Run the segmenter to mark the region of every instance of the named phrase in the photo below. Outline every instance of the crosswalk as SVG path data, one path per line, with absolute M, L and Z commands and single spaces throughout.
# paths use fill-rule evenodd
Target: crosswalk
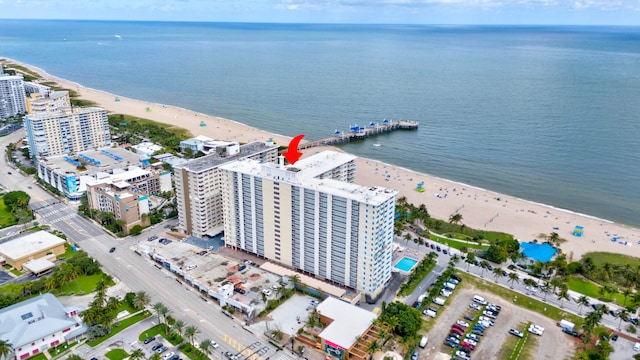
M 68 214 L 58 218 L 47 221 L 50 224 L 54 224 L 61 221 L 65 221 L 78 216 L 79 215 L 75 214 L 71 213 L 73 214 Z
M 250 360 L 276 360 L 265 356 L 270 350 L 269 346 L 265 346 L 260 342 L 255 342 L 249 345 L 243 344 L 227 334 L 224 334 L 223 341 L 239 352 L 242 356 L 236 360 L 241 360 L 245 359 Z

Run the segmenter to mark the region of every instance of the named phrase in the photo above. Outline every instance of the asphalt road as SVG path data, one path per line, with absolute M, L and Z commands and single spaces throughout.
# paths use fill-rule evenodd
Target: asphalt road
M 4 169 L 11 169 L 0 173 L 0 184 L 8 190 L 22 190 L 30 194 L 32 199 L 30 205 L 36 212 L 42 224 L 48 224 L 66 234 L 70 242 L 76 244 L 94 258 L 100 262 L 106 272 L 112 275 L 117 281 L 121 281 L 132 291 L 146 291 L 151 297 L 152 303 L 161 302 L 168 306 L 174 317 L 182 319 L 188 324 L 197 326 L 201 333 L 196 337 L 199 341 L 206 338 L 216 341 L 220 346 L 216 351 L 228 351 L 235 353 L 253 344 L 260 343 L 260 348 L 267 346 L 269 350 L 261 355 L 263 359 L 269 358 L 272 360 L 293 358 L 285 351 L 275 352 L 275 348 L 267 344 L 266 338 L 260 334 L 253 334 L 243 328 L 241 323 L 222 314 L 218 305 L 212 301 L 206 301 L 192 288 L 178 283 L 173 275 L 164 270 L 157 269 L 153 263 L 129 250 L 136 242 L 150 236 L 153 232 L 146 232 L 137 237 L 130 237 L 123 239 L 115 239 L 96 224 L 78 215 L 76 208 L 58 200 L 33 183 L 33 177 L 24 176 L 7 161 L 3 151 L 2 161 Z M 9 142 L 15 142 L 24 136 L 22 132 L 0 138 L 0 149 L 5 149 Z M 130 343 L 135 342 L 136 338 L 122 340 Z M 118 248 L 114 253 L 108 253 L 111 247 Z M 159 232 L 164 229 L 157 227 L 154 232 Z

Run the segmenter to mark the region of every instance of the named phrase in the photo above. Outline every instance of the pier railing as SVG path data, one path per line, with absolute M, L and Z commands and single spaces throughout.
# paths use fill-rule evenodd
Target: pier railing
M 413 130 L 417 129 L 419 125 L 419 121 L 403 120 L 393 120 L 385 123 L 377 124 L 359 128 L 358 130 L 352 130 L 329 137 L 323 139 L 302 143 L 299 145 L 299 149 L 305 149 L 320 146 L 328 146 L 352 141 L 353 140 L 363 139 L 371 136 L 396 130 Z

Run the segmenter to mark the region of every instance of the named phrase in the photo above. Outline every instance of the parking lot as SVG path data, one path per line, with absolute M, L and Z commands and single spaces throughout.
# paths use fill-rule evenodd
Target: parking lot
M 147 344 L 143 342 L 136 343 L 133 347 L 142 349 L 145 354 L 145 358 L 150 358 L 153 353 L 159 353 L 163 359 L 171 360 L 175 360 L 179 358 L 186 359 L 187 357 L 181 354 L 177 348 L 171 344 L 160 335 L 156 335 L 154 340 L 146 340 Z
M 467 314 L 475 316 L 477 311 L 469 307 L 474 295 L 479 295 L 483 297 L 489 302 L 493 302 L 502 307 L 499 316 L 494 320 L 495 325 L 487 328 L 476 348 L 471 353 L 471 359 L 485 359 L 490 360 L 497 359 L 504 341 L 510 336 L 509 329 L 514 328 L 525 333 L 524 324 L 530 322 L 540 325 L 545 328 L 544 335 L 536 337 L 536 341 L 528 342 L 525 346 L 535 346 L 536 359 L 565 359 L 572 358 L 575 346 L 574 338 L 564 334 L 554 321 L 541 315 L 513 305 L 489 293 L 480 292 L 466 284 L 467 288 L 457 288 L 450 299 L 450 304 L 443 307 L 432 304 L 428 306 L 438 309 L 438 315 L 436 319 L 424 318 L 436 322 L 429 334 L 429 345 L 424 349 L 420 349 L 420 359 L 433 359 L 440 353 L 450 354 L 452 349 L 442 344 L 450 332 L 451 326 Z

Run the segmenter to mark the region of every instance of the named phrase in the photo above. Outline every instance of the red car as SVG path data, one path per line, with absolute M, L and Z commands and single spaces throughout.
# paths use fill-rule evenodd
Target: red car
M 460 346 L 464 347 L 468 349 L 473 350 L 475 349 L 475 346 L 465 341 L 464 341 L 460 343 Z
M 459 324 L 454 324 L 453 323 L 452 328 L 456 328 L 461 330 L 464 331 L 466 330 L 466 328 Z
M 464 331 L 460 329 L 456 328 L 452 328 L 451 331 L 453 333 L 457 334 L 461 336 L 464 334 Z

